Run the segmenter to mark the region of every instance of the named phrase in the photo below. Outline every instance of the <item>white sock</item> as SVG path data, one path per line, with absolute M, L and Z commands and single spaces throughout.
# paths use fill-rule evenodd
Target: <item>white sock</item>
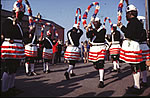
M 104 69 L 99 69 L 99 76 L 100 76 L 99 80 L 102 81 L 103 81 L 104 75 Z
M 25 70 L 27 74 L 29 71 L 29 63 L 26 62 L 25 65 Z
M 69 67 L 67 71 L 69 74 L 70 72 L 73 68 L 73 65 L 69 65 Z
M 134 83 L 134 87 L 138 89 L 140 89 L 140 72 L 135 73 L 133 75 Z
M 114 65 L 113 69 L 116 70 L 117 70 L 117 65 L 116 61 L 113 61 L 113 65 Z
M 46 71 L 46 64 L 47 63 L 43 62 L 43 71 Z
M 2 92 L 4 92 L 8 91 L 9 87 L 8 89 L 9 84 L 8 86 L 9 82 L 9 74 L 5 72 L 4 71 L 2 78 L 2 85 L 1 89 L 2 87 Z
M 70 70 L 70 74 L 74 73 L 73 72 L 73 70 Z
M 49 65 L 47 61 L 46 64 L 46 70 L 49 70 Z
M 147 81 L 147 71 L 142 71 L 142 78 L 143 78 L 142 80 L 145 84 Z
M 116 60 L 117 69 L 121 68 L 119 66 L 119 61 Z
M 30 64 L 31 68 L 31 72 L 34 72 L 34 64 Z

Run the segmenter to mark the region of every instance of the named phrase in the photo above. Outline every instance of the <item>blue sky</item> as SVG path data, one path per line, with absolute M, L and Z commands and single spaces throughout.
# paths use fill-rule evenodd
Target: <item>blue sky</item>
M 41 13 L 43 19 L 51 20 L 65 28 L 65 41 L 66 39 L 66 32 L 70 29 L 71 29 L 75 21 L 75 13 L 77 8 L 80 7 L 81 9 L 81 14 L 83 15 L 88 6 L 89 5 L 93 2 L 99 2 L 100 6 L 100 9 L 97 15 L 101 20 L 102 24 L 105 17 L 110 17 L 112 23 L 116 24 L 117 22 L 117 11 L 120 0 L 28 0 L 31 6 L 32 12 L 33 12 L 33 16 L 35 16 L 38 14 L 36 13 Z M 129 4 L 133 4 L 137 7 L 138 11 L 138 15 L 143 16 L 145 16 L 145 0 L 128 0 L 129 2 Z M 11 11 L 13 7 L 13 5 L 16 0 L 1 0 L 2 8 L 3 9 Z M 122 22 L 125 26 L 127 23 L 127 22 L 125 18 L 125 9 L 126 5 L 125 2 L 124 2 Z M 94 12 L 95 8 L 95 6 L 93 6 L 90 10 L 88 16 L 87 23 L 89 23 L 91 17 Z M 83 37 L 82 35 L 80 42 L 82 39 L 83 41 L 88 39 L 86 39 L 85 31 L 81 22 L 80 26 L 84 33 Z M 107 33 L 110 33 L 110 26 L 108 21 L 106 21 L 106 25 Z M 24 2 L 24 0 L 23 0 L 23 4 Z M 26 14 L 28 14 L 27 11 Z M 119 28 L 118 29 L 119 31 Z

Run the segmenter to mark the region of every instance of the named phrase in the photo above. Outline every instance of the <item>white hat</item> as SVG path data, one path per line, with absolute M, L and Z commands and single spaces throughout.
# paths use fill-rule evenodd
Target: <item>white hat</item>
M 134 5 L 130 4 L 132 5 L 128 5 L 126 9 L 126 12 L 133 11 L 137 11 L 137 9 Z
M 73 27 L 75 27 L 77 30 L 78 24 L 74 24 Z
M 101 20 L 97 17 L 96 16 L 95 21 L 99 21 L 98 22 Z
M 113 24 L 113 27 L 117 27 L 117 24 Z

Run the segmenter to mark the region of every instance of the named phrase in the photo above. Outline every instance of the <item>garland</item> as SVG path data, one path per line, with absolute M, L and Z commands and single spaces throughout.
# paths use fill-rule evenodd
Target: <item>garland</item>
M 28 10 L 29 18 L 29 31 L 30 31 L 35 27 L 35 23 L 33 21 L 32 12 L 31 7 L 28 1 L 29 0 L 25 0 L 26 6 Z
M 40 23 L 41 23 L 41 31 L 41 38 L 43 38 L 44 32 L 45 27 L 48 26 L 52 27 L 53 31 L 55 35 L 53 35 L 57 38 L 58 38 L 58 34 L 57 30 L 54 25 L 48 22 L 44 23 L 42 23 L 40 22 L 42 22 L 42 20 L 38 18 L 33 21 L 35 22 L 39 22 Z M 51 29 L 47 30 L 50 31 L 50 30 Z
M 87 9 L 86 9 L 82 19 L 83 25 L 85 29 L 87 26 L 87 22 L 86 21 L 88 14 L 89 11 L 91 7 L 95 5 L 96 6 L 95 9 L 94 13 L 91 18 L 90 22 L 93 22 L 96 17 L 97 14 L 100 8 L 99 3 L 98 2 L 94 2 L 90 5 L 89 5 Z
M 79 17 L 78 26 L 80 26 L 81 18 L 81 9 L 79 8 L 77 8 L 75 16 L 75 24 L 77 24 L 78 10 L 79 12 Z
M 118 17 L 117 15 L 118 22 L 120 22 L 122 18 L 122 12 L 123 4 L 124 0 L 120 0 L 118 7 L 118 13 L 117 11 Z M 128 7 L 128 4 L 129 6 L 128 0 L 125 0 Z
M 111 34 L 113 31 L 113 24 L 109 17 L 105 17 L 103 25 L 103 28 L 105 28 L 106 19 L 107 21 L 108 19 L 111 29 Z

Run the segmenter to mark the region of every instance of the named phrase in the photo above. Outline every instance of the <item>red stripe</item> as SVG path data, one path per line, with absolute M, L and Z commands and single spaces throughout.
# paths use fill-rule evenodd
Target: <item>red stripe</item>
M 142 54 L 142 56 L 150 56 L 150 54 Z
M 133 53 L 137 54 L 142 53 L 142 50 L 138 51 L 126 51 L 122 49 L 120 51 L 124 52 L 125 53 Z
M 26 56 L 24 55 L 1 55 L 2 58 L 10 57 L 11 58 L 24 58 Z
M 24 51 L 19 51 L 7 50 L 1 50 L 1 53 L 24 53 Z
M 68 58 L 77 60 L 81 58 L 68 57 L 63 56 L 65 57 L 63 58 Z
M 80 57 L 80 55 L 69 54 L 65 54 L 65 56 L 75 56 Z
M 67 52 L 67 51 L 64 53 L 71 53 L 75 54 L 79 54 L 81 53 L 75 52 Z
M 101 56 L 97 58 L 90 58 L 90 57 L 87 59 L 91 60 L 95 60 L 104 59 L 105 56 Z
M 130 59 L 120 56 L 120 58 L 128 62 L 141 62 L 143 60 L 141 59 Z
M 111 48 L 108 50 L 114 50 L 112 49 L 118 50 L 122 49 L 120 48 Z
M 130 55 L 122 53 L 119 54 L 126 57 L 135 58 L 139 58 L 143 56 L 141 55 Z
M 21 49 L 25 49 L 25 47 L 15 46 L 1 46 L 1 48 L 14 48 Z
M 37 55 L 27 55 L 25 56 L 32 57 L 37 57 Z
M 142 53 L 149 52 L 150 54 L 150 50 L 142 50 Z

